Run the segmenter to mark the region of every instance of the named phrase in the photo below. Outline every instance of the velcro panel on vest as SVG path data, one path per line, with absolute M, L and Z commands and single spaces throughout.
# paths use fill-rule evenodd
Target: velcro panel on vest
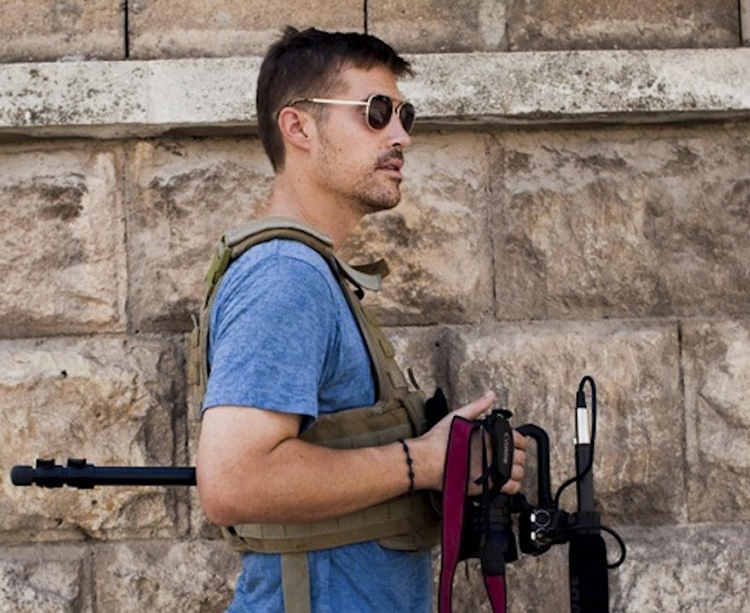
M 411 551 L 426 549 L 436 545 L 439 539 L 439 528 L 431 505 L 424 493 L 414 493 L 356 512 L 330 520 L 300 524 L 247 524 L 224 529 L 229 541 L 240 551 L 252 551 L 268 553 L 287 553 L 325 549 L 353 543 L 382 539 L 381 544 L 392 549 Z
M 380 402 L 373 406 L 355 408 L 333 413 L 320 414 L 311 429 L 301 435 L 300 438 L 306 441 L 334 448 L 347 449 L 384 445 L 396 441 L 400 438 L 409 438 L 414 436 L 414 430 L 403 405 L 398 399 L 392 399 L 388 402 Z

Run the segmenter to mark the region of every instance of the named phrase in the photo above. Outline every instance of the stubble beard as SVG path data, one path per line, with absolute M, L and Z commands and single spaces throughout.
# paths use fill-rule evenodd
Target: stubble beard
M 399 203 L 401 199 L 400 185 L 402 179 L 388 178 L 385 186 L 382 185 L 382 177 L 379 177 L 379 172 L 394 160 L 403 161 L 403 152 L 397 148 L 379 156 L 371 175 L 374 179 L 375 187 L 381 190 L 377 198 L 372 198 L 365 204 L 369 205 L 369 212 L 375 212 L 389 210 L 396 207 Z
M 335 148 L 331 142 L 323 138 L 322 156 L 318 166 L 318 176 L 343 200 L 348 202 L 360 215 L 367 215 L 377 212 L 390 210 L 396 207 L 401 200 L 400 185 L 401 181 L 394 178 L 388 178 L 380 175 L 380 171 L 387 162 L 395 157 L 402 159 L 403 155 L 400 151 L 390 151 L 382 155 L 372 164 L 353 167 L 344 176 L 343 181 L 334 180 L 343 172 L 335 154 Z
M 388 188 L 375 181 L 362 181 L 362 185 L 360 189 L 353 190 L 352 196 L 357 204 L 359 209 L 364 215 L 393 209 L 398 205 L 401 199 L 400 186 L 400 182 L 393 181 L 392 186 Z M 377 170 L 372 172 L 377 176 Z

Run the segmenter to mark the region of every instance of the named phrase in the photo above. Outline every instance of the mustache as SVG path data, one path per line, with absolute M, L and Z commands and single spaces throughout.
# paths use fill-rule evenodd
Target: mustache
M 379 156 L 377 161 L 378 167 L 389 165 L 392 161 L 398 161 L 403 163 L 404 159 L 403 151 L 399 149 L 395 148 Z

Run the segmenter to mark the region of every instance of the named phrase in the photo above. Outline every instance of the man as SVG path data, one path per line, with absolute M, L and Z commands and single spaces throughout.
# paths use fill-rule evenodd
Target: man
M 210 368 L 197 461 L 198 490 L 206 515 L 218 525 L 259 524 L 307 524 L 357 513 L 418 490 L 441 490 L 450 416 L 418 437 L 345 450 L 311 443 L 300 438 L 321 416 L 376 403 L 377 394 L 370 357 L 351 308 L 329 263 L 312 248 L 291 240 L 274 240 L 253 246 L 233 263 L 220 283 L 211 315 L 209 352 Z M 412 73 L 408 64 L 383 42 L 369 35 L 288 30 L 265 57 L 258 80 L 257 102 L 259 133 L 275 172 L 268 216 L 293 220 L 330 237 L 337 249 L 364 215 L 393 208 L 399 203 L 404 151 L 408 146 L 415 112 L 399 93 L 397 79 Z M 306 553 L 312 613 L 331 611 L 429 613 L 432 575 L 429 550 L 410 552 L 383 547 L 373 539 Z M 290 604 L 282 591 L 282 564 L 277 553 L 246 553 L 231 612 L 282 613 Z M 492 408 L 496 396 L 491 392 L 453 413 L 472 420 Z M 517 437 L 513 477 L 504 490 L 515 494 L 521 481 L 525 441 Z

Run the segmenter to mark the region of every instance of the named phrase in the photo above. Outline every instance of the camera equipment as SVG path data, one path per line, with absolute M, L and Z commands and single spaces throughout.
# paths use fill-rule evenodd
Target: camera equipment
M 569 543 L 569 595 L 572 613 L 609 613 L 608 570 L 619 566 L 625 561 L 626 549 L 624 542 L 616 532 L 602 525 L 594 506 L 593 469 L 596 429 L 596 392 L 594 379 L 586 375 L 581 381 L 576 396 L 576 434 L 575 453 L 576 475 L 562 484 L 553 499 L 551 494 L 549 436 L 537 425 L 527 424 L 517 428 L 518 432 L 533 439 L 536 445 L 537 481 L 536 504 L 531 504 L 523 494 L 508 496 L 499 491 L 509 478 L 513 451 L 512 433 L 508 420 L 512 415 L 506 410 L 495 410 L 486 418 L 470 422 L 459 417 L 453 419 L 446 460 L 443 496 L 443 536 L 438 608 L 439 613 L 452 613 L 453 574 L 459 561 L 480 558 L 485 587 L 494 613 L 505 613 L 507 608 L 505 574 L 505 564 L 519 559 L 510 517 L 518 513 L 519 548 L 522 553 L 540 556 L 554 545 Z M 482 495 L 467 496 L 472 453 L 472 439 L 481 435 L 482 462 L 486 456 L 485 439 L 491 440 L 491 462 L 483 464 L 483 473 L 475 483 L 482 486 Z M 560 508 L 560 499 L 564 490 L 573 484 L 577 485 L 577 512 L 569 513 Z M 609 564 L 602 532 L 607 532 L 617 540 L 621 553 L 617 561 Z M 591 396 L 591 413 L 587 410 L 585 389 L 588 384 Z

